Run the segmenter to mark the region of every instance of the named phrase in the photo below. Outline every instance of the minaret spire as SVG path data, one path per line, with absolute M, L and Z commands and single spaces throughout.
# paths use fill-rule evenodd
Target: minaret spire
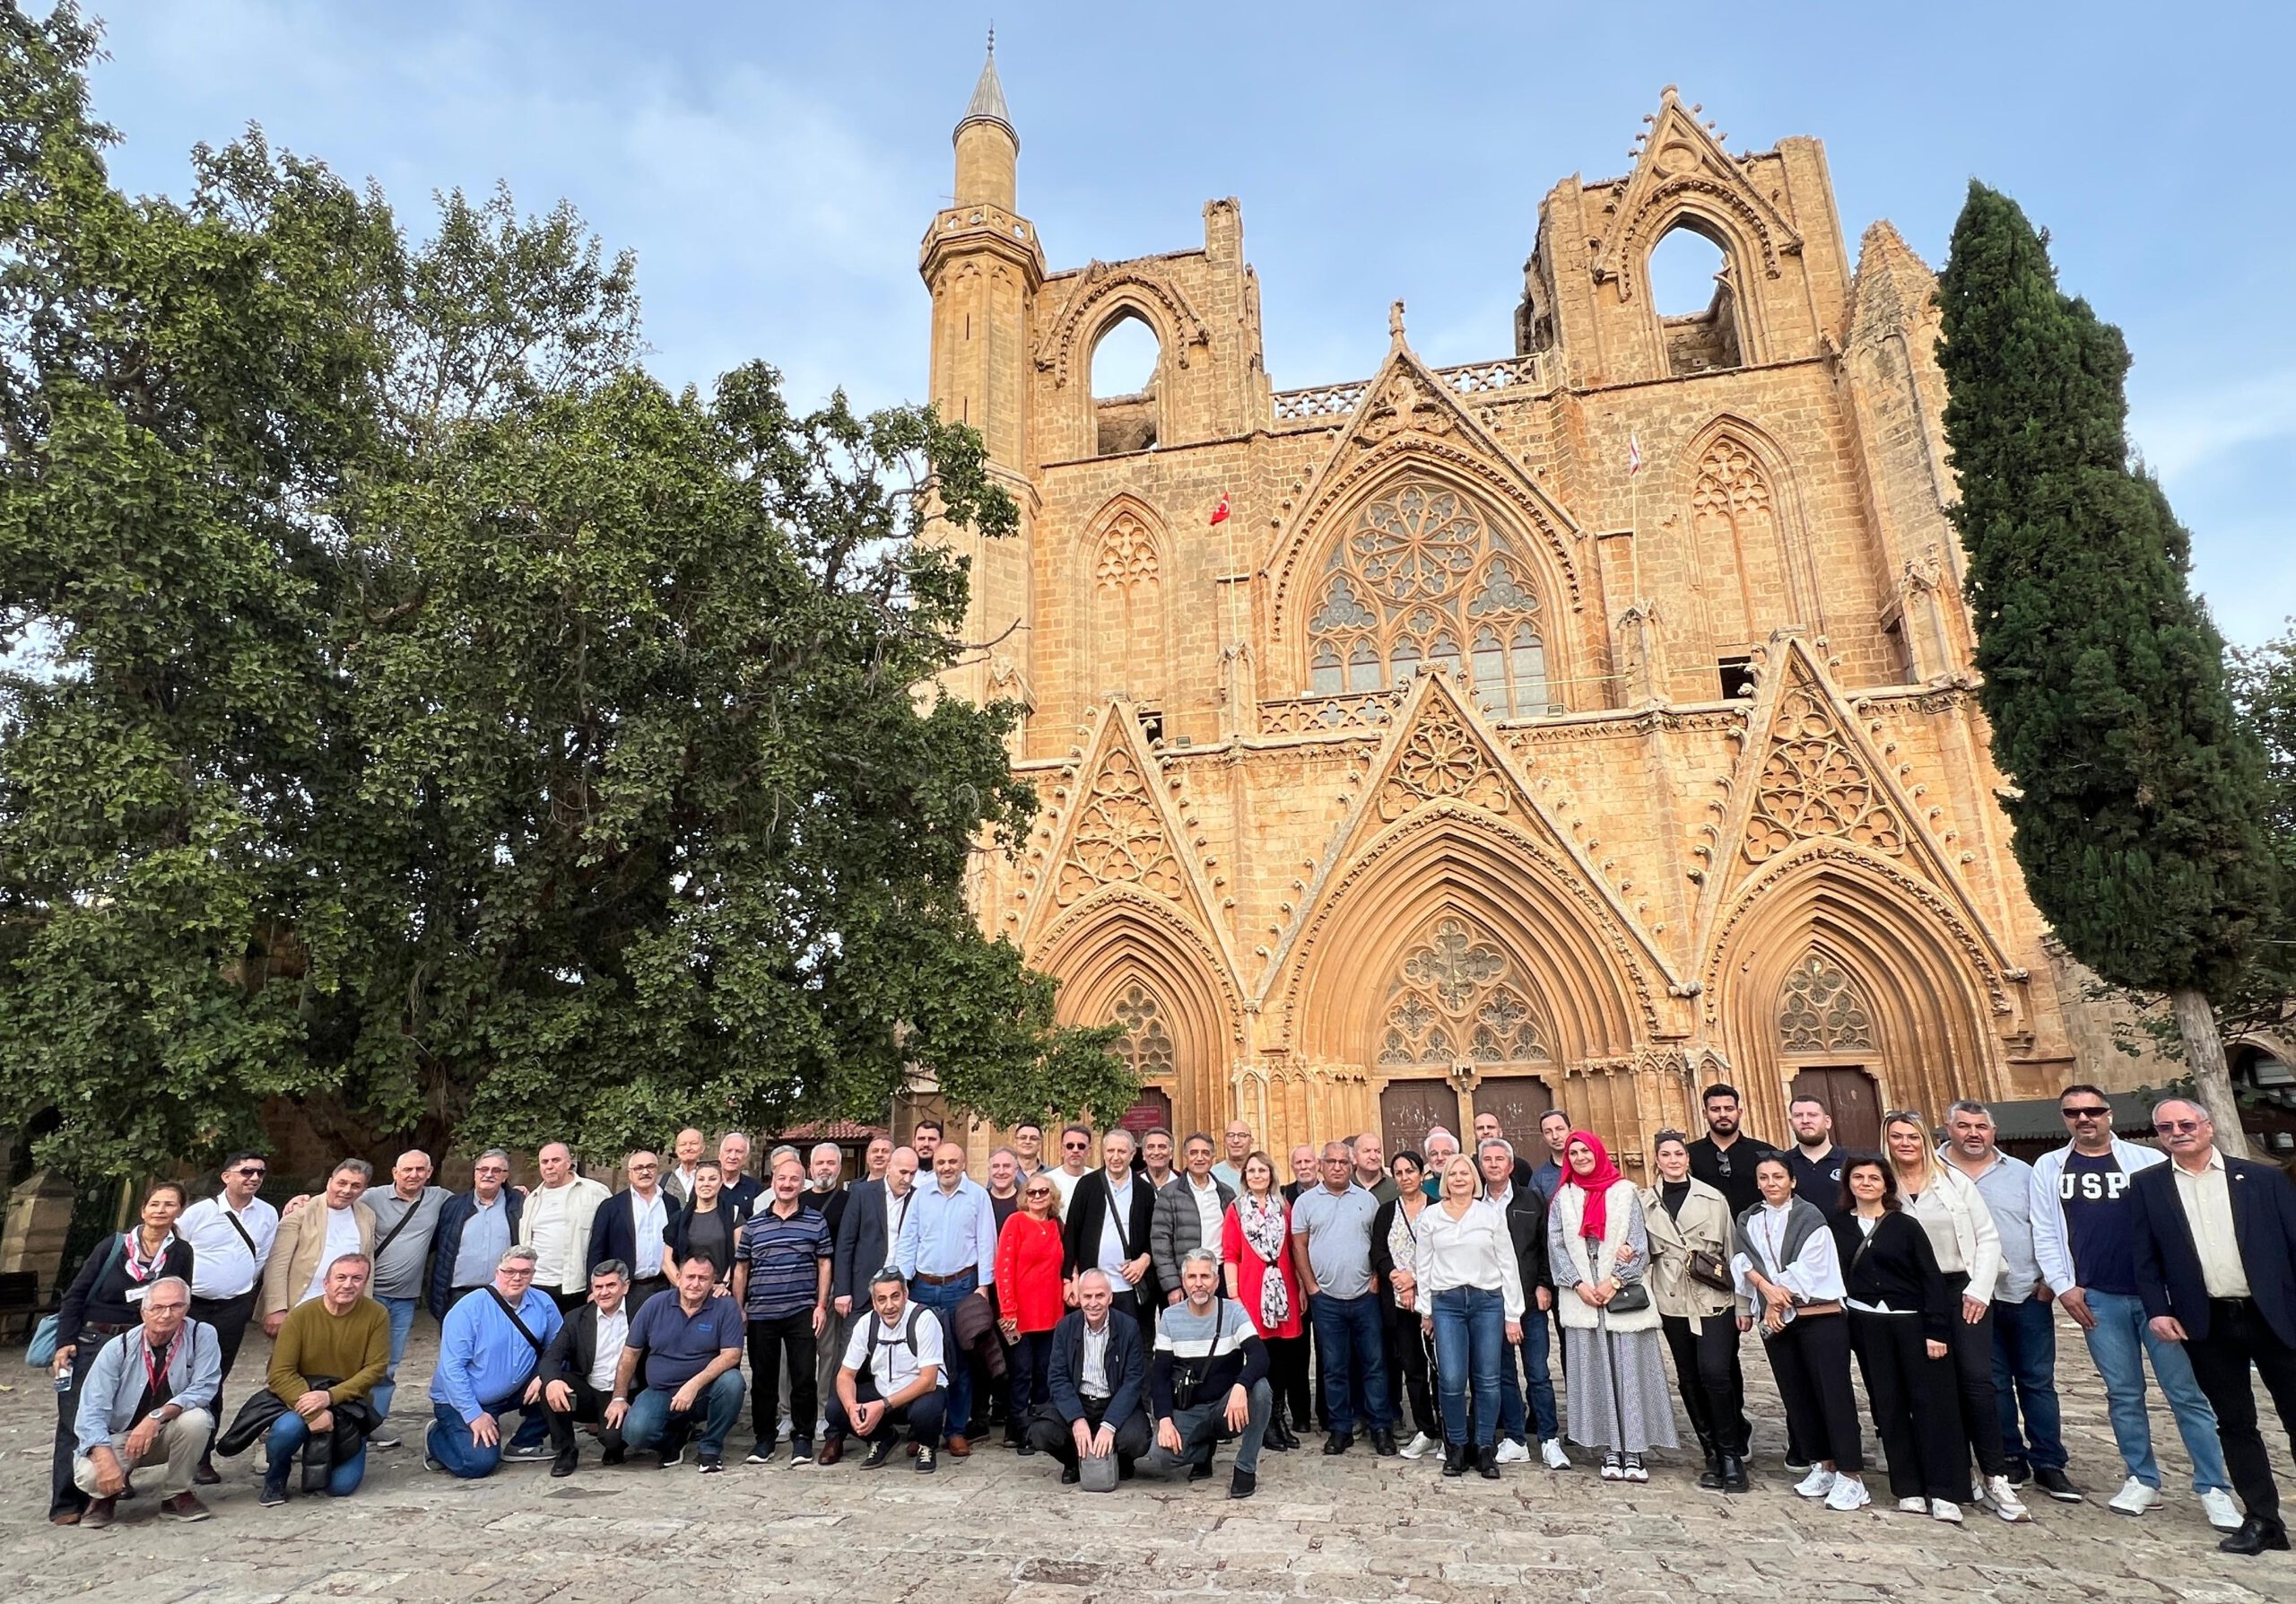
M 1019 142 L 1002 88 L 995 61 L 995 35 L 993 22 L 988 32 L 987 58 L 965 114 L 957 126 L 961 132 L 969 123 L 986 122 L 997 126 L 1013 137 L 1016 147 Z

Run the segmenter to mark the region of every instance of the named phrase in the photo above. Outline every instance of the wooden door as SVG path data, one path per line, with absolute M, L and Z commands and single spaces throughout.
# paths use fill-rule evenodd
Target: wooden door
M 1871 1154 L 1881 1151 L 1881 1112 L 1874 1079 L 1863 1068 L 1852 1066 L 1813 1066 L 1801 1068 L 1793 1082 L 1792 1095 L 1796 1098 L 1814 1098 L 1825 1105 L 1833 1119 L 1833 1142 L 1848 1150 Z
M 1401 1150 L 1422 1151 L 1427 1132 L 1439 1124 L 1457 1136 L 1459 1131 L 1459 1097 L 1454 1085 L 1447 1079 L 1411 1079 L 1390 1081 L 1380 1092 L 1380 1109 L 1384 1150 L 1390 1161 Z
M 1495 1114 L 1502 1133 L 1519 1156 L 1541 1163 L 1544 1153 L 1539 1140 L 1539 1120 L 1544 1112 L 1560 1105 L 1547 1082 L 1535 1076 L 1489 1076 L 1478 1080 L 1473 1094 L 1474 1115 Z M 1472 1138 L 1463 1135 L 1463 1145 L 1472 1150 Z
M 1149 1130 L 1160 1128 L 1171 1129 L 1171 1103 L 1169 1094 L 1160 1088 L 1152 1085 L 1141 1087 L 1138 1101 L 1129 1108 L 1118 1123 L 1119 1127 L 1133 1133 L 1136 1139 Z

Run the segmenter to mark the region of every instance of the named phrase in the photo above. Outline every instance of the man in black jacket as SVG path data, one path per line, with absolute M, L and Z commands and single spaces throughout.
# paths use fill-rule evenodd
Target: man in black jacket
M 516 1242 L 525 1199 L 518 1190 L 507 1185 L 511 1167 L 508 1153 L 497 1147 L 482 1153 L 474 1163 L 472 1190 L 449 1198 L 441 1207 L 432 1246 L 432 1261 L 427 1300 L 431 1314 L 441 1321 L 457 1300 L 491 1283 L 500 1257 Z
M 831 1282 L 832 1311 L 847 1321 L 867 1315 L 871 1303 L 870 1283 L 877 1271 L 896 1260 L 898 1239 L 911 1197 L 918 1157 L 913 1149 L 904 1146 L 892 1150 L 883 1179 L 858 1182 L 845 1194 L 846 1206 L 837 1225 Z
M 1496 1456 L 1498 1463 L 1526 1462 L 1531 1457 L 1529 1433 L 1535 1426 L 1543 1460 L 1550 1469 L 1567 1469 L 1570 1466 L 1561 1443 L 1556 1400 L 1548 1364 L 1549 1338 L 1547 1322 L 1526 1313 L 1522 1324 L 1524 1342 L 1501 1355 L 1500 1441 Z M 1542 1315 L 1553 1305 L 1553 1287 L 1548 1257 L 1545 1215 L 1548 1199 L 1533 1187 L 1515 1183 L 1516 1155 L 1503 1138 L 1479 1141 L 1476 1157 L 1486 1197 L 1504 1208 L 1526 1296 Z
M 1144 1178 L 1135 1178 L 1131 1166 L 1135 1146 L 1131 1132 L 1117 1128 L 1102 1138 L 1103 1168 L 1078 1180 L 1072 1193 L 1064 1230 L 1065 1275 L 1072 1279 L 1088 1269 L 1100 1269 L 1108 1277 L 1116 1310 L 1139 1322 L 1144 1333 L 1152 1328 L 1152 1312 L 1156 1303 L 1152 1247 L 1155 1191 Z
M 1137 1321 L 1115 1315 L 1109 1277 L 1095 1268 L 1076 1277 L 1077 1309 L 1064 1315 L 1052 1334 L 1048 1382 L 1050 1400 L 1032 1412 L 1028 1432 L 1030 1443 L 1061 1463 L 1064 1485 L 1080 1480 L 1080 1457 L 1117 1455 L 1119 1478 L 1130 1478 L 1135 1461 L 1150 1449 L 1151 1436 L 1144 1403 L 1146 1371 L 1144 1342 Z
M 660 1157 L 649 1148 L 631 1152 L 626 1160 L 627 1187 L 598 1207 L 593 1224 L 587 1268 L 592 1271 L 611 1260 L 627 1266 L 629 1277 L 626 1300 L 632 1312 L 669 1285 L 664 1271 L 664 1235 L 681 1207 L 659 1184 Z
M 607 1260 L 591 1268 L 588 1302 L 567 1318 L 544 1350 L 539 1366 L 554 1454 L 551 1473 L 555 1478 L 571 1475 L 579 1461 L 575 1424 L 601 1422 L 613 1386 L 630 1323 L 629 1267 L 618 1260 Z M 598 1434 L 606 1465 L 621 1464 L 625 1451 L 620 1428 L 603 1425 Z
M 2285 1428 L 2296 1433 L 2296 1186 L 2274 1165 L 2221 1155 L 2207 1111 L 2189 1100 L 2169 1099 L 2153 1109 L 2154 1129 L 2170 1160 L 2137 1172 L 2129 1181 L 2135 1282 L 2155 1338 L 2184 1345 L 2196 1381 L 2214 1409 L 2226 1468 L 2247 1512 L 2242 1526 L 2218 1544 L 2221 1550 L 2245 1556 L 2291 1547 L 2255 1402 L 2250 1367 L 2262 1378 Z

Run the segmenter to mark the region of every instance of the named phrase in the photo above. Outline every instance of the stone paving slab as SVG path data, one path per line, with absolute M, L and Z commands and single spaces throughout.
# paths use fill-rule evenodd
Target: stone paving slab
M 1700 1490 L 1684 1456 L 1660 1456 L 1648 1486 L 1604 1485 L 1588 1466 L 1563 1474 L 1509 1466 L 1500 1482 L 1440 1480 L 1435 1461 L 1268 1454 L 1252 1502 L 1227 1503 L 1224 1473 L 1195 1487 L 1144 1476 L 1104 1497 L 1059 1486 L 1052 1463 L 989 1446 L 924 1478 L 901 1460 L 883 1469 L 730 1464 L 726 1475 L 597 1466 L 593 1444 L 578 1476 L 552 1481 L 543 1464 L 507 1466 L 493 1478 L 467 1485 L 422 1472 L 417 1431 L 402 1451 L 371 1453 L 367 1485 L 349 1501 L 295 1497 L 279 1510 L 257 1507 L 253 1455 L 230 1462 L 209 1522 L 186 1527 L 159 1521 L 152 1496 L 130 1502 L 108 1532 L 49 1528 L 43 1520 L 54 1404 L 43 1378 L 10 1363 L 0 1378 L 0 1601 L 22 1604 L 65 1599 L 145 1604 L 285 1604 L 285 1600 L 387 1600 L 400 1604 L 693 1604 L 697 1596 L 763 1600 L 866 1599 L 873 1604 L 1163 1604 L 1213 1600 L 1292 1604 L 1390 1600 L 1632 1604 L 1760 1598 L 1775 1604 L 1881 1600 L 2236 1604 L 2296 1600 L 2296 1565 L 2287 1555 L 2247 1561 L 2216 1554 L 2167 1413 L 2156 1410 L 2155 1437 L 2170 1487 L 2165 1508 L 2134 1521 L 2102 1507 L 2124 1475 L 2104 1421 L 2102 1392 L 2076 1332 L 2060 1331 L 2060 1375 L 2074 1479 L 2095 1496 L 2079 1507 L 2033 1497 L 2034 1523 L 2013 1529 L 1973 1508 L 1960 1530 L 1879 1509 L 1837 1516 L 1795 1496 L 1776 1460 L 1783 1432 L 1765 1364 L 1751 1340 L 1745 1356 L 1756 1428 L 1755 1492 L 1734 1499 Z M 400 1397 L 422 1413 L 434 1330 L 423 1321 L 404 1370 Z M 243 1384 L 261 1376 L 265 1347 L 256 1336 L 239 1357 Z M 2276 1452 L 2284 1488 L 2296 1496 L 2296 1475 Z

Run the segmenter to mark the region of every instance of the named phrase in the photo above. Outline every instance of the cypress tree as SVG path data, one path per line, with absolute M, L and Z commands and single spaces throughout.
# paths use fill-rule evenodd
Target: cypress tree
M 2126 347 L 2118 330 L 2059 289 L 2043 236 L 2008 196 L 1973 182 L 1938 287 L 1944 336 L 1938 356 L 1950 388 L 1944 423 L 1961 497 L 1952 514 L 1968 554 L 1967 584 L 1994 758 L 2015 788 L 2005 802 L 2031 894 L 2073 955 L 2110 982 L 2171 998 L 2189 1069 L 2227 1152 L 2247 1152 L 2212 1003 L 2236 984 L 2277 899 L 2277 872 L 2263 831 L 2266 799 L 2261 749 L 2235 717 L 2227 688 L 2223 641 L 2189 585 L 2189 540 L 2156 480 L 2133 460 L 2126 429 Z

